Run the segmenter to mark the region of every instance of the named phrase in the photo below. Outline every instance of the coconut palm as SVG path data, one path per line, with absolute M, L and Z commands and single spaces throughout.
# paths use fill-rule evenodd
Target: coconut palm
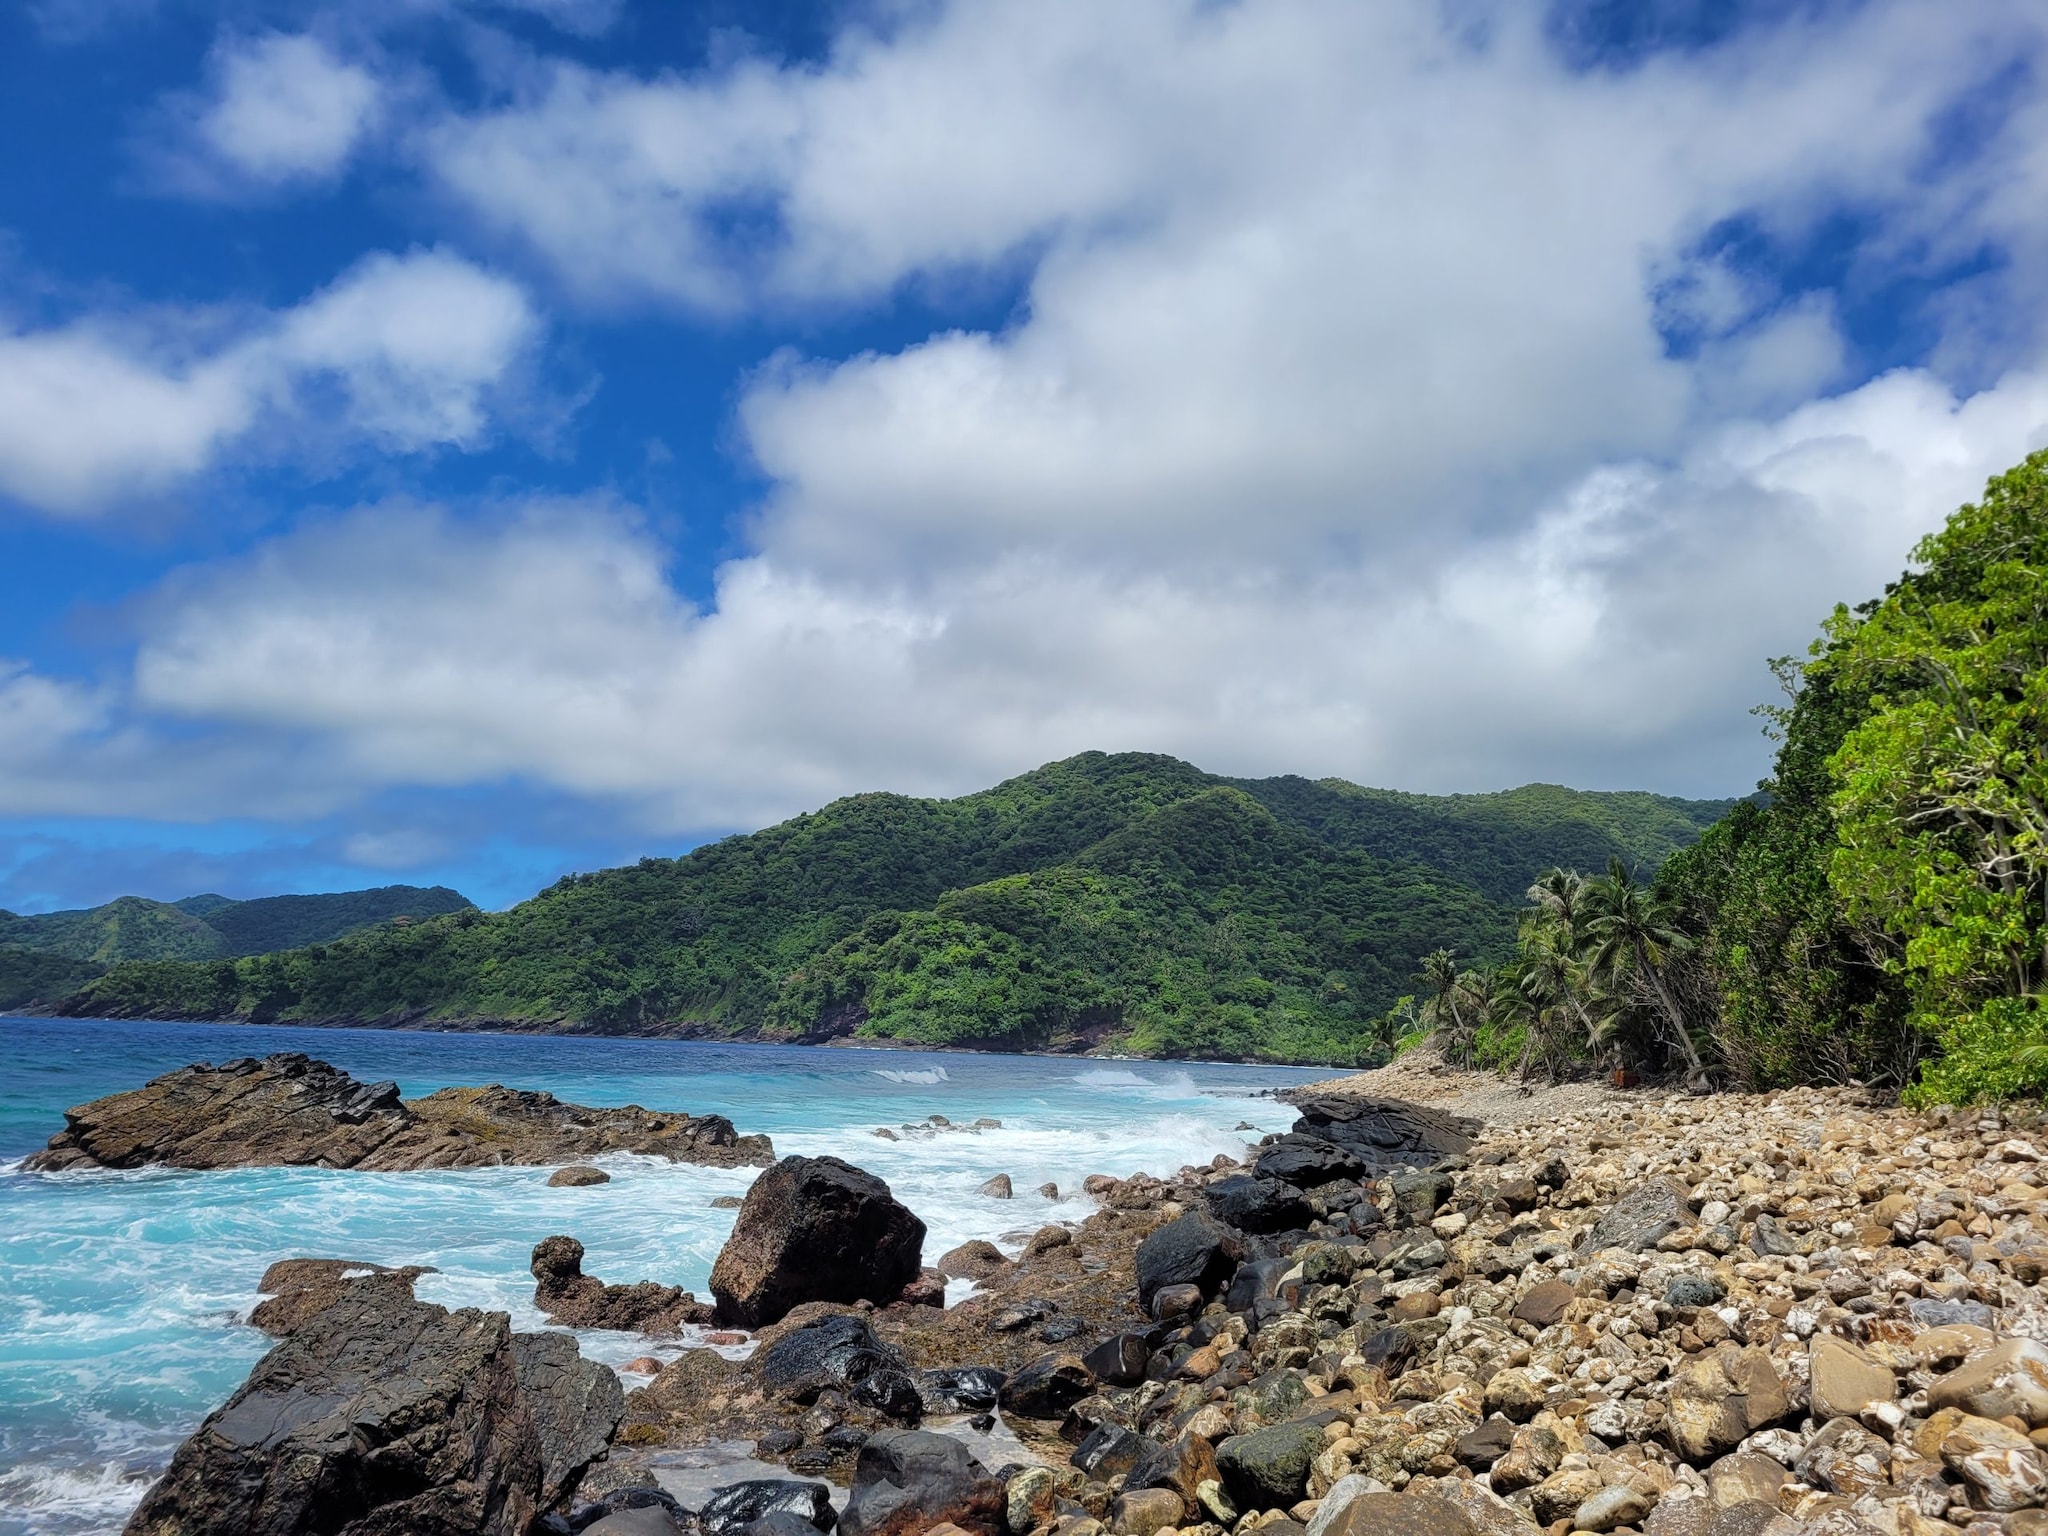
M 1639 884 L 1619 858 L 1611 860 L 1607 876 L 1589 883 L 1584 902 L 1588 914 L 1585 929 L 1591 947 L 1585 962 L 1592 973 L 1610 979 L 1629 973 L 1646 985 L 1663 1015 L 1674 1041 L 1686 1057 L 1690 1081 L 1704 1081 L 1707 1074 L 1680 1007 L 1664 972 L 1671 960 L 1691 943 L 1674 925 L 1653 891 Z

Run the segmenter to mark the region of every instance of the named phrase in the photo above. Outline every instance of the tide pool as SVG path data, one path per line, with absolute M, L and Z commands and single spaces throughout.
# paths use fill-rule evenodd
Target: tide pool
M 507 1310 L 519 1329 L 542 1328 L 526 1266 L 534 1243 L 559 1232 L 586 1245 L 585 1271 L 610 1281 L 656 1280 L 706 1293 L 709 1270 L 734 1216 L 709 1202 L 745 1190 L 756 1171 L 705 1169 L 628 1156 L 600 1159 L 613 1181 L 587 1189 L 548 1189 L 549 1168 L 372 1174 L 300 1169 L 22 1174 L 17 1165 L 61 1127 L 64 1109 L 190 1063 L 301 1050 L 368 1080 L 395 1079 L 408 1098 L 450 1085 L 499 1082 L 580 1103 L 726 1114 L 742 1132 L 768 1132 L 779 1154 L 834 1154 L 878 1174 L 927 1224 L 926 1261 L 972 1237 L 1014 1247 L 1040 1224 L 1083 1219 L 1093 1203 L 1073 1196 L 1087 1173 L 1168 1172 L 1292 1125 L 1293 1111 L 1261 1093 L 1329 1074 L 1299 1069 L 555 1037 L 300 1029 L 0 1017 L 0 1534 L 115 1532 L 180 1440 L 235 1387 L 271 1341 L 246 1324 L 261 1273 L 276 1258 L 311 1255 L 437 1267 L 417 1288 L 422 1300 Z M 581 1331 L 583 1353 L 610 1363 L 675 1354 L 689 1339 L 654 1348 L 639 1335 Z M 1001 1129 L 920 1134 L 903 1129 L 937 1113 L 961 1126 L 992 1117 Z M 1018 1197 L 1004 1203 L 976 1194 L 997 1172 L 1010 1175 Z M 1057 1202 L 1032 1192 L 1049 1181 L 1063 1191 Z

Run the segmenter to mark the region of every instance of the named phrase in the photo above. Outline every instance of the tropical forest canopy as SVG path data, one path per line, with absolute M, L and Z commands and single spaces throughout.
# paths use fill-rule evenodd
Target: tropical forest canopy
M 1752 1086 L 1861 1081 L 1903 1088 L 1921 1102 L 2038 1094 L 2048 1085 L 2048 1025 L 2040 1000 L 2048 854 L 2048 451 L 2000 476 L 1912 553 L 1912 567 L 1879 597 L 1829 616 L 1806 658 L 1774 663 L 1789 701 L 1769 711 L 1780 743 L 1771 780 L 1664 867 L 1648 891 L 1624 869 L 1559 868 L 1530 888 L 1514 955 L 1498 965 L 1449 949 L 1429 956 L 1419 1024 L 1435 1032 L 1453 1058 L 1555 1072 L 1586 1061 L 1622 1061 Z
M 1382 1059 L 1413 1014 L 1400 1005 L 1424 956 L 1442 947 L 1490 961 L 1512 952 L 1520 894 L 1540 871 L 1561 862 L 1654 869 L 1725 813 L 1729 804 L 1535 786 L 1498 794 L 1428 797 L 1297 778 L 1233 781 L 1160 755 L 1087 753 L 952 801 L 872 793 L 674 858 L 568 878 L 504 914 L 464 911 L 405 927 L 377 927 L 322 944 L 238 959 L 145 961 L 116 965 L 64 1004 L 69 1013 L 375 1022 L 474 1021 L 619 1033 L 698 1031 L 796 1040 L 841 1035 L 1017 1049 L 1109 1045 L 1136 1053 L 1352 1063 Z

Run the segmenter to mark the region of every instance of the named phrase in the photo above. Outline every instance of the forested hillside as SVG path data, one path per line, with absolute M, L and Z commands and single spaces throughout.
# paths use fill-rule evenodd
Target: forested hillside
M 98 907 L 24 916 L 0 910 L 0 1008 L 20 1008 L 36 1000 L 61 998 L 117 963 L 151 960 L 202 960 L 232 958 L 331 940 L 358 929 L 390 921 L 415 921 L 472 908 L 468 900 L 453 890 L 399 885 L 351 892 L 271 897 L 239 901 L 208 893 L 168 903 L 126 896 Z
M 1367 790 L 1337 781 L 1223 779 L 1168 757 L 1087 753 L 952 801 L 872 793 L 674 858 L 566 879 L 504 914 L 464 912 L 403 928 L 376 928 L 330 943 L 231 961 L 119 965 L 66 1003 L 70 1013 L 378 1022 L 450 1021 L 606 1032 L 709 1032 L 809 1040 L 838 1034 L 1003 1048 L 1067 1048 L 1108 1043 L 1138 1053 L 1353 1062 L 1383 1053 L 1398 1022 L 1388 1016 L 1425 954 L 1442 947 L 1496 959 L 1513 946 L 1513 903 L 1537 871 L 1559 860 L 1622 858 L 1651 870 L 1725 812 L 1728 804 L 1532 787 L 1503 794 L 1431 797 Z

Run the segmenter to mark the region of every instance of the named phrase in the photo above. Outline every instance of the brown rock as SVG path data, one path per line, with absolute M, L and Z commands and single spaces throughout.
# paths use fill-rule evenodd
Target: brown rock
M 339 1069 L 296 1052 L 189 1067 L 155 1078 L 143 1088 L 109 1096 L 66 1112 L 66 1128 L 24 1166 L 41 1170 L 99 1166 L 125 1168 L 159 1165 L 199 1169 L 282 1166 L 322 1166 L 384 1171 L 506 1165 L 543 1165 L 623 1151 L 721 1167 L 766 1166 L 774 1154 L 766 1136 L 739 1136 L 724 1117 L 579 1106 L 501 1086 L 445 1089 L 416 1101 L 400 1100 L 395 1083 L 362 1084 Z
M 567 1326 L 635 1331 L 651 1335 L 674 1334 L 685 1324 L 710 1322 L 713 1312 L 686 1290 L 649 1281 L 628 1285 L 612 1285 L 582 1273 L 583 1245 L 572 1237 L 557 1235 L 545 1239 L 533 1249 L 530 1268 L 536 1280 L 535 1303 L 551 1320 Z
M 918 1275 L 905 1285 L 898 1298 L 898 1305 L 944 1308 L 947 1277 L 936 1268 L 921 1268 Z
M 1955 1415 L 1938 1443 L 1942 1463 L 1975 1486 L 1987 1508 L 2007 1512 L 2041 1504 L 2048 1495 L 2048 1455 L 2032 1445 L 2026 1436 L 1998 1422 L 1946 1409 L 1928 1421 L 1928 1428 Z
M 1008 1174 L 996 1174 L 978 1187 L 977 1193 L 993 1199 L 1006 1200 L 1013 1198 L 1013 1184 Z
M 894 1198 L 883 1181 L 834 1157 L 790 1157 L 775 1164 L 754 1182 L 712 1270 L 711 1284 L 720 1320 L 753 1328 L 777 1320 L 805 1301 L 851 1302 L 862 1299 L 887 1305 L 919 1274 L 925 1226 Z
M 603 1170 L 585 1165 L 573 1165 L 557 1169 L 546 1182 L 549 1187 L 589 1187 L 609 1183 L 612 1177 Z
M 1764 1350 L 1725 1344 L 1691 1359 L 1672 1379 L 1665 1425 L 1674 1450 L 1687 1461 L 1704 1462 L 1734 1448 L 1747 1436 L 1778 1421 L 1790 1410 L 1789 1396 Z
M 1928 1388 L 1929 1410 L 1953 1407 L 1984 1418 L 1999 1419 L 2014 1415 L 2031 1427 L 2048 1426 L 2048 1346 L 2027 1338 L 2007 1338 L 1932 1383 Z
M 1588 1468 L 1567 1468 L 1555 1472 L 1534 1487 L 1530 1494 L 1532 1507 L 1539 1521 L 1546 1524 L 1567 1518 L 1606 1485 L 1601 1474 Z
M 1872 1404 L 1892 1400 L 1897 1387 L 1892 1371 L 1851 1342 L 1830 1334 L 1816 1334 L 1810 1343 L 1809 1358 L 1811 1408 L 1815 1418 L 1823 1422 L 1832 1418 L 1855 1417 Z
M 268 1267 L 258 1284 L 258 1291 L 267 1298 L 256 1306 L 250 1317 L 251 1324 L 274 1337 L 285 1338 L 349 1291 L 365 1286 L 388 1292 L 407 1301 L 412 1299 L 414 1281 L 423 1274 L 436 1272 L 429 1267 L 409 1266 L 400 1269 L 336 1259 L 296 1258 L 277 1261 Z
M 1125 1492 L 1116 1498 L 1109 1511 L 1109 1529 L 1117 1536 L 1152 1536 L 1160 1530 L 1178 1526 L 1185 1513 L 1183 1501 L 1177 1492 L 1166 1488 L 1149 1488 Z
M 1469 1515 L 1455 1504 L 1445 1500 L 1406 1493 L 1363 1494 L 1350 1502 L 1339 1518 L 1318 1536 L 1476 1536 L 1477 1529 Z
M 1544 1425 L 1524 1425 L 1515 1432 L 1508 1451 L 1493 1466 L 1489 1482 L 1496 1492 L 1511 1493 L 1539 1484 L 1558 1469 L 1566 1452 L 1563 1443 L 1554 1430 Z
M 1566 1310 L 1576 1298 L 1576 1291 L 1563 1281 L 1551 1280 L 1534 1285 L 1518 1302 L 1511 1313 L 1514 1319 L 1541 1329 L 1549 1327 L 1562 1320 Z
M 994 1244 L 981 1240 L 972 1240 L 949 1251 L 940 1257 L 935 1268 L 945 1277 L 965 1279 L 979 1282 L 1003 1273 L 1011 1267 L 1010 1262 Z
M 1709 1499 L 1716 1508 L 1729 1508 L 1745 1502 L 1759 1501 L 1775 1505 L 1780 1491 L 1791 1477 L 1782 1465 L 1772 1458 L 1755 1452 L 1734 1452 L 1715 1461 L 1706 1473 Z
M 1431 1318 L 1437 1315 L 1441 1305 L 1440 1297 L 1433 1292 L 1415 1292 L 1398 1298 L 1389 1309 L 1388 1315 L 1393 1324 Z

